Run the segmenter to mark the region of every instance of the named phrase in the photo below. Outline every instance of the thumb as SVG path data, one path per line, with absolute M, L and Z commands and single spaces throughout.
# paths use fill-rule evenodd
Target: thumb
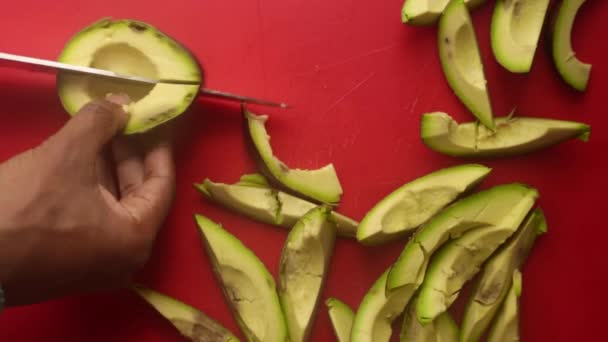
M 122 109 L 120 105 L 121 98 L 114 96 L 110 96 L 105 100 L 95 100 L 88 103 L 79 110 L 71 120 L 56 134 L 55 139 L 69 146 L 78 146 L 78 149 L 86 155 L 96 155 L 101 152 L 106 144 L 124 128 L 128 120 L 128 116 Z

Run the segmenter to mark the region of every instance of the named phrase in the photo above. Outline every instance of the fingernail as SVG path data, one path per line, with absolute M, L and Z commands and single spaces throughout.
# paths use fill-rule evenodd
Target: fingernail
M 110 93 L 106 95 L 106 100 L 115 104 L 120 105 L 125 105 L 130 104 L 131 100 L 127 94 L 122 93 L 112 94 L 114 93 Z

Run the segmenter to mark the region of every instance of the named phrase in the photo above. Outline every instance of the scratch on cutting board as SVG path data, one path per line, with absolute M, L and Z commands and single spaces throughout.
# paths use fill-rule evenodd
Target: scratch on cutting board
M 376 54 L 381 53 L 399 46 L 399 44 L 392 44 L 379 48 L 373 49 L 347 58 L 337 62 L 332 63 L 327 65 L 321 66 L 316 70 L 318 71 L 331 69 L 358 59 L 371 56 Z
M 374 77 L 377 74 L 374 72 L 372 72 L 364 79 L 358 83 L 340 97 L 326 109 L 323 113 L 323 115 L 327 114 L 329 112 L 341 103 L 358 89 Z
M 409 114 L 413 114 L 415 108 L 418 102 L 419 98 L 419 96 L 416 96 L 412 104 L 411 103 Z

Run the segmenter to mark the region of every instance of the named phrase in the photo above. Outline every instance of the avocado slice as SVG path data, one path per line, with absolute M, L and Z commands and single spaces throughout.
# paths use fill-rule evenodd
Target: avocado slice
M 402 8 L 401 15 L 402 22 L 412 25 L 428 25 L 436 23 L 442 13 L 445 9 L 449 2 L 449 0 L 406 0 Z M 486 0 L 464 0 L 465 5 L 471 10 L 481 5 Z
M 415 293 L 416 289 L 412 286 L 404 286 L 389 293 L 386 290 L 389 268 L 376 281 L 364 297 L 356 313 L 353 323 L 351 334 L 351 342 L 378 342 L 389 341 L 392 334 L 392 324 L 395 318 L 402 314 L 407 304 Z
M 313 170 L 291 169 L 276 157 L 273 154 L 272 148 L 270 144 L 270 137 L 267 133 L 265 126 L 268 116 L 266 115 L 257 115 L 247 110 L 244 104 L 242 106 L 242 111 L 247 123 L 247 127 L 248 137 L 254 149 L 260 168 L 270 183 L 285 191 L 297 196 L 319 203 L 334 205 L 338 204 L 343 191 L 335 170 L 333 164 L 329 164 L 319 169 Z
M 550 147 L 571 139 L 577 138 L 583 141 L 588 141 L 591 130 L 590 126 L 579 122 L 529 117 L 511 116 L 496 119 L 496 131 L 491 131 L 476 122 L 459 124 L 443 111 L 424 114 L 421 121 L 421 136 L 424 144 L 434 151 L 455 157 L 500 157 L 526 154 Z
M 290 232 L 283 249 L 280 261 L 279 284 L 279 297 L 286 319 L 290 342 L 306 341 L 309 339 L 321 294 L 328 271 L 336 236 L 335 227 L 329 220 L 330 209 L 323 207 L 316 207 L 304 215 L 296 224 Z
M 109 93 L 126 93 L 133 102 L 122 107 L 130 117 L 124 130 L 124 134 L 130 134 L 144 132 L 172 119 L 186 111 L 197 96 L 202 79 L 202 71 L 195 57 L 182 45 L 156 28 L 144 22 L 126 19 L 122 20 L 103 19 L 84 28 L 69 40 L 58 58 L 60 62 L 81 66 L 86 66 L 144 77 L 181 79 L 198 82 L 198 85 L 178 85 L 161 83 L 154 85 L 142 84 L 67 73 L 60 73 L 57 78 L 58 95 L 64 108 L 70 115 L 74 115 L 87 103 L 95 99 L 103 98 Z
M 470 295 L 464 315 L 460 338 L 460 342 L 473 342 L 479 340 L 490 324 L 511 287 L 512 275 L 515 270 L 521 267 L 531 250 L 537 237 L 547 231 L 547 225 L 542 209 L 538 208 L 531 213 L 514 236 L 494 255 L 489 259 L 483 267 L 481 275 Z
M 338 342 L 350 342 L 351 331 L 355 314 L 349 306 L 337 298 L 331 297 L 325 301 L 332 326 Z
M 510 183 L 495 186 L 489 189 L 475 193 L 452 204 L 422 226 L 408 242 L 397 260 L 389 269 L 386 291 L 390 293 L 404 287 L 414 286 L 416 290 L 425 277 L 426 267 L 432 254 L 442 245 L 449 240 L 457 238 L 466 232 L 475 228 L 506 227 L 512 225 L 513 217 L 519 217 L 522 212 L 527 213 L 539 194 L 536 190 L 524 184 Z
M 494 11 L 491 24 L 491 44 L 494 55 L 498 63 L 508 70 L 515 73 L 526 73 L 530 71 L 549 4 L 549 0 L 497 0 Z
M 479 164 L 466 164 L 453 167 L 445 168 L 426 175 L 404 185 L 394 191 L 379 202 L 369 211 L 360 223 L 357 232 L 357 241 L 367 245 L 375 245 L 400 238 L 425 222 L 462 194 L 469 191 L 480 183 L 492 170 Z
M 446 312 L 438 316 L 434 321 L 424 325 L 417 319 L 416 310 L 417 297 L 409 303 L 405 311 L 403 323 L 400 338 L 400 342 L 457 342 L 459 333 L 458 327 L 448 312 Z
M 447 310 L 457 298 L 464 284 L 474 277 L 488 258 L 510 237 L 515 233 L 527 216 L 535 201 L 538 194 L 534 191 L 528 191 L 527 200 L 523 200 L 515 206 L 511 207 L 511 211 L 498 222 L 470 230 L 457 239 L 453 239 L 440 249 L 432 258 L 428 266 L 426 276 L 420 290 L 417 312 L 419 320 L 424 324 L 432 321 L 439 315 Z
M 552 52 L 554 63 L 563 80 L 572 87 L 581 92 L 586 90 L 590 76 L 592 65 L 579 60 L 572 48 L 571 37 L 574 22 L 580 8 L 586 0 L 563 0 L 560 5 L 553 29 L 552 44 Z
M 522 278 L 521 273 L 518 269 L 513 272 L 513 280 L 507 296 L 499 311 L 493 324 L 489 331 L 487 341 L 490 342 L 515 341 L 520 341 L 519 322 L 519 300 L 522 290 Z
M 457 96 L 480 122 L 491 130 L 495 129 L 490 98 L 487 90 L 485 74 L 473 25 L 467 8 L 462 0 L 451 0 L 439 21 L 439 51 L 442 68 L 448 83 Z
M 273 277 L 266 267 L 255 254 L 233 235 L 228 232 L 220 225 L 201 215 L 194 215 L 215 273 L 221 284 L 222 289 L 237 322 L 249 341 L 259 341 L 268 342 L 279 341 L 284 342 L 287 338 L 287 329 Z
M 260 175 L 244 175 L 239 182 L 233 184 L 217 183 L 207 179 L 200 183 L 194 185 L 205 197 L 229 209 L 252 219 L 269 224 L 291 229 L 304 214 L 318 205 L 270 187 L 265 182 L 265 178 Z M 335 223 L 338 234 L 342 236 L 355 238 L 358 222 L 333 210 L 330 214 L 331 220 Z
M 142 298 L 165 318 L 185 337 L 189 340 L 195 342 L 238 342 L 239 340 L 230 331 L 214 320 L 195 308 L 173 298 L 148 288 L 138 285 L 132 286 L 133 291 Z

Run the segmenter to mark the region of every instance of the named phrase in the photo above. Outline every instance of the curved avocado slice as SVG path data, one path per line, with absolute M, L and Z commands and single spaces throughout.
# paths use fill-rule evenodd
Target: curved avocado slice
M 327 299 L 325 303 L 328 309 L 328 312 L 332 325 L 335 334 L 338 342 L 350 342 L 351 331 L 355 315 L 352 309 L 348 305 L 336 298 L 332 297 Z
M 585 63 L 578 59 L 572 47 L 571 38 L 572 30 L 577 13 L 585 0 L 563 0 L 559 8 L 553 29 L 553 42 L 552 49 L 553 59 L 556 67 L 563 80 L 572 87 L 579 91 L 585 91 L 587 87 L 592 66 L 591 64 Z
M 145 287 L 136 285 L 132 287 L 133 291 L 139 295 L 173 325 L 185 337 L 194 342 L 238 342 L 239 340 L 230 331 L 214 320 L 195 308 L 175 299 Z
M 279 296 L 286 319 L 290 342 L 307 341 L 309 338 L 321 293 L 324 285 L 334 247 L 336 233 L 334 225 L 329 221 L 330 209 L 322 207 L 318 207 L 311 210 L 300 219 L 289 233 L 280 260 L 279 285 Z
M 425 222 L 462 194 L 468 192 L 485 178 L 492 169 L 476 164 L 466 164 L 442 169 L 421 177 L 398 188 L 375 205 L 366 215 L 360 223 L 357 232 L 358 241 L 367 245 L 375 245 L 400 238 Z
M 228 232 L 218 224 L 201 215 L 196 215 L 195 218 L 215 273 L 230 307 L 241 329 L 250 341 L 284 342 L 287 338 L 287 329 L 273 277 L 266 267 L 255 254 L 233 235 Z
M 446 312 L 438 316 L 437 319 L 424 325 L 420 323 L 416 314 L 416 304 L 418 300 L 416 299 L 411 301 L 405 311 L 403 323 L 400 338 L 400 342 L 457 342 L 459 333 L 458 327 L 448 312 Z
M 442 112 L 424 113 L 421 123 L 421 136 L 423 141 L 428 147 L 437 152 L 456 157 L 494 157 L 519 155 L 533 152 L 556 145 L 565 141 L 576 138 L 586 142 L 589 138 L 591 130 L 589 125 L 579 122 L 527 117 L 505 117 L 496 119 L 496 130 L 492 131 L 475 122 L 459 124 L 447 114 Z
M 58 94 L 64 108 L 70 115 L 74 115 L 87 103 L 95 99 L 103 98 L 109 93 L 126 93 L 133 102 L 122 107 L 131 116 L 124 130 L 126 134 L 145 132 L 181 114 L 188 109 L 195 98 L 202 83 L 202 71 L 195 57 L 183 46 L 153 26 L 140 21 L 104 19 L 86 27 L 69 40 L 58 58 L 60 62 L 81 66 L 85 66 L 150 78 L 170 78 L 196 81 L 199 85 L 178 85 L 161 83 L 153 85 L 102 79 L 91 76 L 60 73 L 57 79 Z
M 338 204 L 343 191 L 335 170 L 333 164 L 329 164 L 317 170 L 311 170 L 291 169 L 276 157 L 273 154 L 272 148 L 270 144 L 270 137 L 267 133 L 265 123 L 268 118 L 266 115 L 256 115 L 247 110 L 243 104 L 242 110 L 247 123 L 248 136 L 255 149 L 263 173 L 272 184 L 276 184 L 282 190 L 313 201 L 328 204 Z
M 291 229 L 302 216 L 318 205 L 264 185 L 265 179 L 260 175 L 244 175 L 239 182 L 232 184 L 216 183 L 208 179 L 199 184 L 194 185 L 205 197 L 238 213 L 258 221 Z M 345 237 L 355 237 L 357 228 L 358 222 L 335 211 L 331 211 L 331 220 L 335 223 L 338 234 Z
M 450 0 L 406 0 L 402 8 L 401 16 L 402 18 L 402 22 L 412 25 L 429 25 L 435 23 L 439 18 L 443 11 L 444 11 Z M 469 9 L 473 9 L 482 4 L 486 0 L 463 0 Z
M 518 269 L 513 272 L 513 280 L 507 296 L 499 311 L 493 324 L 489 331 L 487 341 L 490 342 L 515 341 L 520 341 L 519 324 L 519 300 L 522 290 L 522 278 L 521 273 Z
M 407 304 L 415 292 L 415 288 L 411 286 L 405 286 L 387 294 L 386 290 L 388 271 L 387 269 L 374 284 L 364 297 L 356 313 L 351 333 L 351 342 L 378 342 L 389 341 L 392 334 L 392 324 L 395 318 L 402 314 Z
M 515 73 L 526 73 L 530 71 L 536 50 L 538 41 L 543 25 L 549 4 L 549 0 L 498 0 L 496 3 L 491 24 L 491 44 L 494 55 L 498 63 L 508 70 Z
M 446 8 L 439 21 L 439 53 L 443 70 L 448 83 L 458 97 L 481 123 L 491 130 L 495 128 L 489 94 L 485 83 L 487 83 L 474 29 L 468 10 L 462 0 L 452 0 Z
M 538 235 L 543 234 L 547 231 L 547 224 L 542 209 L 536 208 L 528 217 L 514 236 L 494 255 L 483 266 L 482 273 L 470 295 L 464 315 L 461 332 L 460 341 L 465 342 L 473 342 L 479 340 L 490 324 L 511 287 L 512 275 L 515 270 L 522 266 L 533 246 Z
M 496 226 L 500 227 L 512 225 L 513 217 L 519 215 L 521 211 L 527 212 L 534 202 L 538 194 L 536 190 L 524 184 L 512 183 L 495 186 L 486 190 L 475 193 L 452 204 L 438 214 L 419 229 L 406 245 L 396 262 L 392 265 L 388 274 L 386 291 L 390 293 L 404 286 L 413 286 L 417 289 L 425 275 L 427 265 L 433 253 L 446 242 L 451 239 L 457 238 L 471 229 Z

